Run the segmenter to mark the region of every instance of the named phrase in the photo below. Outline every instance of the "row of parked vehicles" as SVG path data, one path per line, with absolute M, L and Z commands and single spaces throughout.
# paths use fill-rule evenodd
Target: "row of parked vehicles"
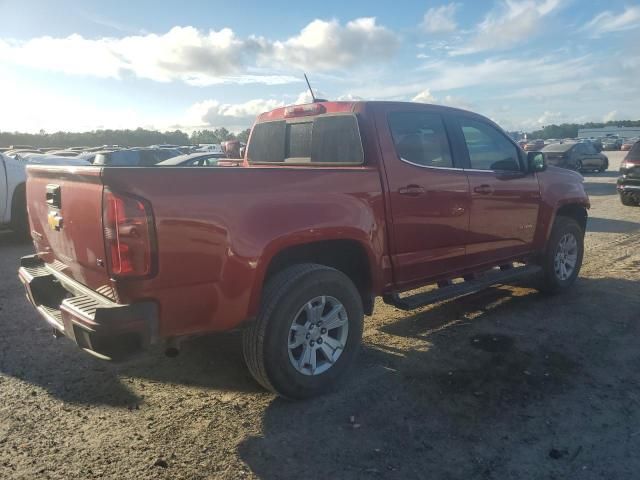
M 605 150 L 621 150 L 626 151 L 630 150 L 633 145 L 640 140 L 638 137 L 628 138 L 624 138 L 616 136 L 597 137 L 584 138 L 547 139 L 547 140 L 540 139 L 530 140 L 522 140 L 517 143 L 526 151 L 540 151 L 549 145 L 571 143 L 584 143 L 589 144 L 598 152 Z
M 130 148 L 117 145 L 105 145 L 98 147 L 38 148 L 26 145 L 17 145 L 0 148 L 0 226 L 6 225 L 16 232 L 27 235 L 28 229 L 25 189 L 27 165 L 52 165 L 85 166 L 91 165 L 140 167 L 157 166 L 198 166 L 237 165 L 245 145 L 236 140 L 221 143 L 192 146 L 164 145 Z

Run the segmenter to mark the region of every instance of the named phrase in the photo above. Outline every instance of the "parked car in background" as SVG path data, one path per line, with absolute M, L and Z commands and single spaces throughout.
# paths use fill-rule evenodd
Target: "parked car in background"
M 539 151 L 543 149 L 545 145 L 544 140 L 540 139 L 535 139 L 537 140 L 530 141 L 525 144 L 524 149 L 526 151 Z
M 20 235 L 26 236 L 28 232 L 28 224 L 25 191 L 25 187 L 26 173 L 25 172 L 26 162 L 0 153 L 0 226 L 7 226 Z
M 179 151 L 171 149 L 149 148 L 130 148 L 132 149 L 110 150 L 96 152 L 93 163 L 96 165 L 109 166 L 151 166 L 175 156 L 179 155 Z
M 60 156 L 65 157 L 76 157 L 82 152 L 77 150 L 64 149 L 62 150 L 55 150 L 47 151 L 46 153 L 50 155 Z
M 90 159 L 75 157 L 69 157 L 56 155 L 46 152 L 48 153 L 33 153 L 25 155 L 25 156 L 21 158 L 29 164 L 63 165 L 84 166 L 90 165 L 91 163 Z
M 578 142 L 583 143 L 591 143 L 591 144 L 597 152 L 601 152 L 603 149 L 602 142 L 598 138 L 592 137 L 588 137 L 590 138 L 581 138 L 577 139 Z
M 607 137 L 602 139 L 601 139 L 603 150 L 611 150 L 611 151 L 620 149 L 621 144 L 618 138 L 616 137 Z
M 306 398 L 331 390 L 355 361 L 361 339 L 364 316 L 373 314 L 376 296 L 399 309 L 410 310 L 532 275 L 539 279 L 541 289 L 557 292 L 570 290 L 580 270 L 589 202 L 581 177 L 573 172 L 546 166 L 541 152 L 524 153 L 504 131 L 486 117 L 449 107 L 401 102 L 319 102 L 279 108 L 260 116 L 253 128 L 242 168 L 101 168 L 94 166 L 81 169 L 29 167 L 27 186 L 31 226 L 36 254 L 21 258 L 19 276 L 33 305 L 48 324 L 87 351 L 103 358 L 114 358 L 162 341 L 174 354 L 182 337 L 243 328 L 243 350 L 248 368 L 261 385 L 287 398 Z M 431 284 L 440 287 L 413 295 L 407 292 Z
M 21 236 L 27 236 L 29 226 L 27 216 L 25 183 L 26 177 L 26 165 L 66 165 L 87 166 L 89 162 L 67 157 L 58 157 L 41 153 L 30 153 L 13 158 L 0 153 L 0 226 L 6 226 Z
M 207 152 L 197 152 L 188 154 L 176 156 L 158 163 L 157 166 L 182 166 L 189 167 L 216 166 L 221 160 L 226 158 L 224 154 Z
M 640 139 L 638 138 L 630 138 L 625 140 L 622 144 L 620 149 L 623 151 L 629 151 Z
M 10 157 L 15 158 L 19 158 L 32 153 L 44 153 L 39 149 L 11 149 L 6 151 L 5 150 L 4 154 Z
M 222 144 L 199 144 L 199 145 L 196 150 L 197 151 L 202 151 L 216 153 L 224 153 L 224 151 L 221 145 Z
M 628 152 L 625 157 L 621 165 L 620 170 L 621 175 L 617 181 L 617 188 L 622 204 L 628 206 L 640 206 L 640 142 L 636 142 Z
M 578 142 L 572 143 L 552 144 L 542 149 L 547 164 L 582 172 L 589 170 L 599 172 L 607 171 L 609 165 L 608 158 L 603 154 L 597 151 L 590 142 Z

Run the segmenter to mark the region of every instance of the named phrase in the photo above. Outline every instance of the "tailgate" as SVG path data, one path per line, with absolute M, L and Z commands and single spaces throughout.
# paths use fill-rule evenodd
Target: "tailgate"
M 99 167 L 41 166 L 27 167 L 27 205 L 31 229 L 31 233 L 38 256 L 51 267 L 92 289 L 112 298 L 111 282 L 106 268 L 105 251 L 102 224 L 102 198 L 103 186 Z

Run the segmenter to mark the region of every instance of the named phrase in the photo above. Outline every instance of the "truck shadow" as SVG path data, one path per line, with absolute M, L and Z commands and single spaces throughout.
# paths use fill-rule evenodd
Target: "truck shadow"
M 260 479 L 295 478 L 302 472 L 311 472 L 313 478 L 425 478 L 504 478 L 514 473 L 504 466 L 518 467 L 526 478 L 528 455 L 537 451 L 541 479 L 554 470 L 547 454 L 556 441 L 573 453 L 579 452 L 569 414 L 590 428 L 602 420 L 597 416 L 590 418 L 591 412 L 619 408 L 629 387 L 624 373 L 612 380 L 610 374 L 617 362 L 631 361 L 640 366 L 640 355 L 617 359 L 621 342 L 631 345 L 639 330 L 635 317 L 640 306 L 637 282 L 609 279 L 580 279 L 574 291 L 551 298 L 522 286 L 514 288 L 499 287 L 393 320 L 367 335 L 365 350 L 342 390 L 324 397 L 294 404 L 277 398 L 264 412 L 262 434 L 245 439 L 238 447 L 239 455 Z M 583 401 L 598 394 L 597 408 Z M 616 320 L 601 326 L 600 320 L 614 315 Z M 598 384 L 607 392 L 606 396 L 595 389 Z M 506 447 L 510 453 L 500 457 Z M 606 371 L 598 370 L 605 363 Z
M 340 413 L 332 419 L 340 429 L 346 417 L 363 410 L 363 406 L 390 396 L 393 391 L 403 392 L 405 402 L 419 405 L 420 416 L 432 402 L 444 409 L 441 392 L 446 398 L 464 393 L 473 397 L 465 400 L 477 405 L 484 398 L 483 409 L 470 409 L 469 413 L 494 410 L 501 404 L 501 395 L 491 394 L 476 399 L 475 392 L 488 390 L 481 385 L 487 381 L 500 391 L 512 391 L 518 370 L 550 368 L 543 359 L 547 355 L 569 372 L 579 369 L 561 350 L 541 346 L 550 332 L 544 332 L 539 343 L 521 348 L 510 325 L 512 316 L 535 336 L 541 335 L 534 327 L 542 314 L 562 317 L 556 310 L 557 297 L 547 299 L 526 289 L 493 288 L 480 293 L 434 306 L 423 312 L 403 316 L 399 313 L 384 314 L 390 321 L 366 338 L 359 364 L 342 392 L 308 402 L 293 404 L 276 399 L 265 413 L 265 439 L 248 439 L 240 450 L 250 463 L 256 453 L 251 444 L 259 445 L 272 436 L 285 437 L 292 432 L 280 420 L 287 415 L 298 415 L 309 407 L 318 414 L 326 410 Z M 263 393 L 250 376 L 242 358 L 239 332 L 198 338 L 184 343 L 181 355 L 175 359 L 166 358 L 159 348 L 120 364 L 106 363 L 82 353 L 69 340 L 52 340 L 49 330 L 34 312 L 9 318 L 8 311 L 27 311 L 18 281 L 9 304 L 3 302 L 0 317 L 4 330 L 0 345 L 0 373 L 40 387 L 58 399 L 75 404 L 104 405 L 127 408 L 144 402 L 143 390 L 153 384 L 184 385 L 205 389 L 213 395 L 220 392 Z M 599 298 L 598 289 L 594 285 L 606 282 L 607 289 L 622 292 L 626 286 L 622 280 L 580 280 L 576 291 L 568 296 L 572 302 L 577 302 L 587 286 L 596 293 L 591 298 Z M 483 350 L 505 346 L 505 352 L 494 352 L 482 360 Z M 459 362 L 461 373 L 449 378 L 448 371 L 455 362 Z M 494 355 L 506 355 L 500 369 Z M 505 325 L 492 325 L 496 316 L 504 319 Z M 484 370 L 494 372 L 488 381 Z M 524 383 L 525 396 L 532 393 Z M 301 448 L 292 444 L 295 452 Z

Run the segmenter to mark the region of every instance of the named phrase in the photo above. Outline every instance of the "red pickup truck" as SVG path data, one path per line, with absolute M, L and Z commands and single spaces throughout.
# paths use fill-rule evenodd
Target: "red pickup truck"
M 34 306 L 59 335 L 64 334 L 86 351 L 108 360 L 162 341 L 174 351 L 180 338 L 243 327 L 243 350 L 248 367 L 260 384 L 288 398 L 305 398 L 332 388 L 353 362 L 361 340 L 364 315 L 372 315 L 376 296 L 402 309 L 411 309 L 528 275 L 537 275 L 544 290 L 557 291 L 571 287 L 580 269 L 589 201 L 578 173 L 545 165 L 542 153 L 525 153 L 493 122 L 475 113 L 440 106 L 395 102 L 322 102 L 276 109 L 257 117 L 241 167 L 72 167 L 32 166 L 28 168 L 27 205 L 36 254 L 22 258 L 19 275 Z

